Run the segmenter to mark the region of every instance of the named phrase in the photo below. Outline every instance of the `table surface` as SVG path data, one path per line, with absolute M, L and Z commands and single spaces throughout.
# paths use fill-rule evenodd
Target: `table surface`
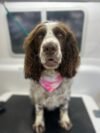
M 32 123 L 34 122 L 35 117 L 35 113 L 34 108 L 31 103 L 30 98 L 27 96 L 21 95 L 14 95 L 6 102 L 5 106 L 6 110 L 5 112 L 0 114 L 0 133 L 33 133 L 32 127 Z M 84 103 L 81 97 L 72 97 L 70 102 L 69 113 L 71 120 L 73 124 L 72 130 L 68 132 L 71 133 L 96 133 L 89 116 L 84 104 Z M 61 128 L 60 127 L 58 123 L 59 117 L 59 109 L 57 109 L 53 111 L 49 111 L 45 110 L 45 117 L 46 129 L 46 133 L 66 133 L 66 131 Z

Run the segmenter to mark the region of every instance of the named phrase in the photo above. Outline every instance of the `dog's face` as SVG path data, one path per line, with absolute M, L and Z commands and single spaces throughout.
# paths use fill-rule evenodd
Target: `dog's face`
M 39 77 L 41 75 L 41 71 L 43 71 L 43 69 L 54 69 L 58 71 L 63 75 L 61 76 L 71 77 L 75 75 L 76 67 L 77 67 L 79 63 L 79 59 L 76 41 L 75 37 L 73 34 L 65 24 L 61 22 L 44 22 L 46 23 L 41 23 L 34 28 L 33 30 L 26 39 L 24 44 L 26 57 L 25 60 L 25 75 L 26 77 L 35 79 L 35 77 Z
M 39 57 L 41 61 L 41 62 L 46 69 L 54 69 L 58 68 L 59 64 L 61 63 L 62 57 L 61 46 L 62 40 L 66 39 L 65 38 L 64 31 L 60 29 L 59 25 L 55 22 L 50 22 L 52 23 L 45 23 L 42 27 L 42 28 L 38 33 L 38 37 L 42 39 L 40 43 L 41 43 L 40 46 Z

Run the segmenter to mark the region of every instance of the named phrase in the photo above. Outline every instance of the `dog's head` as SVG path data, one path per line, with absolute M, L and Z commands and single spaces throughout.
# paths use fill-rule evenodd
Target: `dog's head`
M 55 70 L 60 72 L 62 76 L 70 78 L 74 76 L 76 72 L 76 69 L 79 64 L 79 53 L 77 47 L 77 42 L 75 37 L 71 30 L 63 23 L 61 22 L 44 22 L 46 23 L 41 23 L 36 26 L 28 36 L 25 40 L 24 44 L 25 54 L 25 77 L 27 78 L 31 78 L 35 80 L 39 80 L 41 73 L 44 69 L 55 69 Z

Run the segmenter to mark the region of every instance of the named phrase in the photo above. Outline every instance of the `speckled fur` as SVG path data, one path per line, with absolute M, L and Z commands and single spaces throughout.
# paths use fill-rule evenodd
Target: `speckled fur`
M 70 88 L 72 83 L 72 79 L 64 78 L 64 79 L 61 85 L 54 91 L 50 93 L 51 92 L 48 92 L 36 81 L 31 80 L 31 94 L 32 102 L 35 104 L 39 104 L 43 106 L 44 107 L 45 107 L 50 110 L 55 109 L 57 107 L 58 107 L 63 104 L 66 103 L 66 106 L 69 106 L 67 105 L 70 98 Z M 46 70 L 41 74 L 46 75 L 47 75 L 51 77 L 57 72 L 55 71 Z

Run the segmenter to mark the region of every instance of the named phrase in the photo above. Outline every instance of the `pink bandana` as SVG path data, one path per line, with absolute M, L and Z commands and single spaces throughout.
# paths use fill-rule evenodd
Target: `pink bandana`
M 63 80 L 63 78 L 58 72 L 56 75 L 52 77 L 46 76 L 41 76 L 40 81 L 39 81 L 41 85 L 46 91 L 51 92 L 52 92 L 59 87 Z

